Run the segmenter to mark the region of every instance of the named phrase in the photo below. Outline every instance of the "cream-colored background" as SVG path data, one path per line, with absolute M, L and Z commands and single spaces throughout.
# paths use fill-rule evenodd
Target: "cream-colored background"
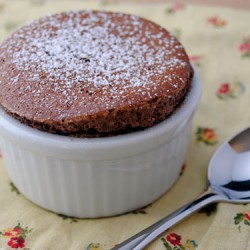
M 174 32 L 180 30 L 180 39 L 190 55 L 202 55 L 202 60 L 199 69 L 203 84 L 203 94 L 199 108 L 194 121 L 191 139 L 186 161 L 187 169 L 170 191 L 146 209 L 146 214 L 130 214 L 111 218 L 91 220 L 79 220 L 75 223 L 71 222 L 70 218 L 66 220 L 31 203 L 21 195 L 11 192 L 9 185 L 9 178 L 4 167 L 2 160 L 0 160 L 0 231 L 15 226 L 18 220 L 22 225 L 33 229 L 26 239 L 26 247 L 32 250 L 85 250 L 91 242 L 99 243 L 104 247 L 99 249 L 107 250 L 116 244 L 161 218 L 192 199 L 204 190 L 206 186 L 207 166 L 210 158 L 220 144 L 231 135 L 250 124 L 250 93 L 249 89 L 250 79 L 250 58 L 242 58 L 239 49 L 244 36 L 250 35 L 250 11 L 205 6 L 187 5 L 183 10 L 168 15 L 165 10 L 173 6 L 160 3 L 153 5 L 139 4 L 135 5 L 127 1 L 122 4 L 99 4 L 95 1 L 57 0 L 48 1 L 45 5 L 30 5 L 30 0 L 0 0 L 5 6 L 0 16 L 0 39 L 4 39 L 11 31 L 6 28 L 25 24 L 32 19 L 54 12 L 71 9 L 89 8 L 104 9 L 127 12 L 146 17 L 166 27 Z M 250 241 L 250 226 L 242 224 L 240 232 L 234 222 L 234 216 L 238 213 L 250 210 L 250 205 L 219 204 L 216 212 L 209 216 L 202 213 L 196 213 L 173 228 L 168 232 L 174 232 L 182 236 L 183 241 L 190 239 L 196 240 L 199 250 L 246 250 Z M 222 82 L 242 81 L 246 88 L 244 93 L 235 99 L 219 100 L 215 94 Z M 218 143 L 214 146 L 208 146 L 201 142 L 197 144 L 195 134 L 198 126 L 211 128 L 215 130 L 218 137 Z M 227 25 L 223 27 L 215 27 L 207 22 L 207 18 L 217 16 L 227 21 Z M 148 249 L 157 250 L 165 250 L 159 237 Z M 6 249 L 6 239 L 0 238 L 0 248 Z
M 250 9 L 250 1 L 248 0 L 177 0 L 179 1 L 175 1 L 175 2 L 186 4 L 187 3 L 206 4 L 213 5 L 228 6 L 236 8 L 239 8 Z M 143 3 L 150 2 L 154 3 L 158 2 L 159 3 L 165 3 L 174 2 L 174 1 L 164 0 L 117 0 L 120 1 L 132 3 L 134 2 Z

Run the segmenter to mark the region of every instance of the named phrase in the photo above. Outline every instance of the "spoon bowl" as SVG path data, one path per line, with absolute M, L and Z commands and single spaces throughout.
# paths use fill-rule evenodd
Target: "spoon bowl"
M 211 159 L 208 168 L 208 177 L 209 187 L 204 193 L 191 202 L 185 205 L 169 215 L 128 239 L 110 250 L 138 250 L 142 249 L 151 242 L 158 236 L 166 230 L 179 222 L 194 212 L 208 204 L 215 202 L 250 203 L 250 127 L 245 129 L 220 146 Z
M 211 187 L 218 193 L 227 195 L 230 200 L 236 202 L 245 202 L 250 201 L 250 128 L 247 128 L 235 136 L 230 140 L 222 145 L 216 152 L 212 158 L 209 164 L 208 173 L 208 179 Z

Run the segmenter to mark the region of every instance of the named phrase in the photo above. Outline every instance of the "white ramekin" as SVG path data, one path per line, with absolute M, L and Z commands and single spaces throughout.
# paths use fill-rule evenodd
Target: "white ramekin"
M 42 207 L 61 214 L 71 216 L 88 218 L 110 216 L 127 212 L 144 206 L 154 201 L 169 189 L 179 176 L 187 148 L 192 118 L 197 107 L 201 93 L 201 86 L 198 72 L 196 71 L 190 92 L 181 107 L 165 121 L 151 128 L 139 132 L 106 138 L 74 138 L 46 133 L 22 124 L 0 109 L 0 140 L 3 157 L 9 176 L 20 192 L 30 200 Z

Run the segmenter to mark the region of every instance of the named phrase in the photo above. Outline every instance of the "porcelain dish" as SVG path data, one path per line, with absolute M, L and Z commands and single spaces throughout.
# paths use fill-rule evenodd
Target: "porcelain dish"
M 201 94 L 201 84 L 197 69 L 194 76 L 191 89 L 181 106 L 166 120 L 155 126 L 141 131 L 123 135 L 104 138 L 75 138 L 43 132 L 20 123 L 0 109 L 0 147 L 2 151 L 4 163 L 10 178 L 21 193 L 31 201 L 44 208 L 64 215 L 85 218 L 112 216 L 140 208 L 154 201 L 166 192 L 176 181 L 180 173 L 186 154 L 193 116 L 197 108 Z

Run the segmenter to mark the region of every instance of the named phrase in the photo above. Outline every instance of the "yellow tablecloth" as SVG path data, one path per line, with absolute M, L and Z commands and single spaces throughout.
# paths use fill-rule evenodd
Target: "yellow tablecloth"
M 183 43 L 193 63 L 198 67 L 203 83 L 203 93 L 200 105 L 194 121 L 189 148 L 183 171 L 175 185 L 162 197 L 151 205 L 128 214 L 110 218 L 96 219 L 84 219 L 70 218 L 47 211 L 35 205 L 22 196 L 8 178 L 1 156 L 0 165 L 0 250 L 19 248 L 35 250 L 51 249 L 56 250 L 91 250 L 98 249 L 107 250 L 166 215 L 180 206 L 194 198 L 206 188 L 206 178 L 207 166 L 210 158 L 220 144 L 234 133 L 248 126 L 250 121 L 250 12 L 219 7 L 172 4 L 122 4 L 115 1 L 93 1 L 67 0 L 63 1 L 35 0 L 0 0 L 0 39 L 2 40 L 15 29 L 35 18 L 58 11 L 91 8 L 126 12 L 142 16 L 152 20 L 164 26 L 177 36 Z M 161 250 L 165 249 L 234 250 L 243 250 L 250 249 L 250 205 L 221 204 L 211 206 L 195 214 L 164 233 L 150 245 L 147 249 Z

